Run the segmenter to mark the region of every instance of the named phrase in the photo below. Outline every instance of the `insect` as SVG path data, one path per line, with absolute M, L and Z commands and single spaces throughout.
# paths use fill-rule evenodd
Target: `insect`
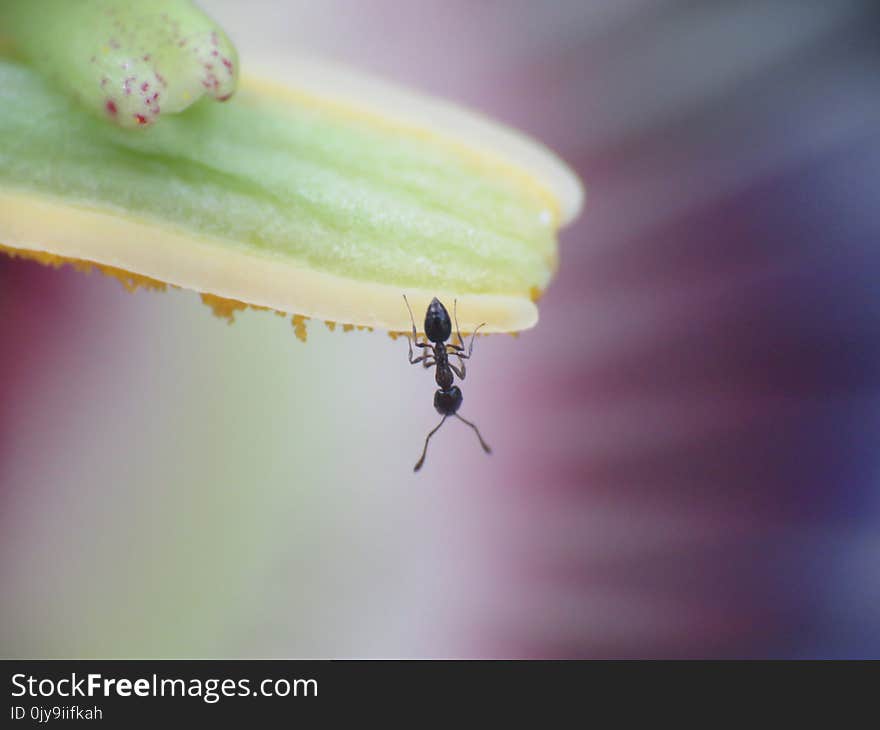
M 463 418 L 457 413 L 463 400 L 460 388 L 454 384 L 453 372 L 462 382 L 467 374 L 464 360 L 471 358 L 476 333 L 485 323 L 478 326 L 472 334 L 469 346 L 465 352 L 457 318 L 457 299 L 454 304 L 454 318 L 459 344 L 447 342 L 451 335 L 452 324 L 448 312 L 443 304 L 435 296 L 426 310 L 424 329 L 428 342 L 419 342 L 411 307 L 405 295 L 404 299 L 409 312 L 412 324 L 412 339 L 408 338 L 409 348 L 409 363 L 414 364 L 422 362 L 425 369 L 436 365 L 435 380 L 439 387 L 434 396 L 434 407 L 442 417 L 441 422 L 427 435 L 421 456 L 414 467 L 414 471 L 419 471 L 425 459 L 429 441 L 450 416 L 454 416 L 472 428 L 476 434 L 484 451 L 491 454 L 491 449 L 483 439 L 476 425 Z M 423 349 L 424 355 L 414 358 L 413 345 Z M 460 368 L 449 362 L 449 355 L 457 356 Z

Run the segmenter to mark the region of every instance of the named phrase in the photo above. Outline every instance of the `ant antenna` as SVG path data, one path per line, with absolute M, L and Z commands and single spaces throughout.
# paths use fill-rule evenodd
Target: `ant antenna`
M 415 336 L 415 329 L 416 331 L 415 324 L 413 314 L 411 307 L 405 294 L 402 295 L 404 299 L 410 315 L 412 326 L 414 334 Z
M 487 453 L 491 453 L 491 449 L 487 443 L 483 439 L 476 425 L 460 416 L 457 412 L 455 415 L 456 417 L 474 430 L 478 438 L 483 449 Z
M 425 460 L 428 444 L 430 439 L 440 428 L 444 423 L 448 416 L 444 415 L 441 421 L 426 437 L 422 455 L 414 467 L 414 473 L 420 470 Z
M 461 351 L 463 351 L 464 345 L 464 341 L 461 335 L 459 324 L 457 318 L 457 297 L 454 301 L 454 317 L 456 329 L 456 333 L 461 347 Z M 472 334 L 468 351 L 468 358 L 472 352 L 475 338 L 478 330 L 487 324 L 483 322 L 475 328 Z

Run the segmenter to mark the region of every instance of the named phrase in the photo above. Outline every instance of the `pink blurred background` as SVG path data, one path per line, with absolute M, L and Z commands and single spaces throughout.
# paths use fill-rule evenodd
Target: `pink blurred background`
M 480 339 L 468 370 L 463 414 L 477 422 L 496 453 L 485 458 L 468 429 L 447 427 L 434 438 L 423 473 L 411 474 L 425 433 L 434 425 L 431 378 L 406 363 L 406 346 L 381 334 L 331 332 L 314 323 L 304 347 L 284 320 L 249 312 L 228 328 L 187 292 L 127 295 L 115 281 L 0 259 L 0 656 L 359 657 L 880 657 L 880 509 L 877 446 L 880 429 L 880 299 L 877 295 L 880 174 L 879 13 L 871 2 L 500 1 L 215 2 L 200 3 L 229 29 L 247 67 L 248 51 L 324 56 L 474 108 L 541 139 L 577 169 L 589 191 L 584 215 L 562 235 L 560 273 L 541 304 L 541 323 L 523 336 Z

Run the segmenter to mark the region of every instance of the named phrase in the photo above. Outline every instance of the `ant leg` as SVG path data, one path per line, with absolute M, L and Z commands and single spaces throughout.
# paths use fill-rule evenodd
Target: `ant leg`
M 471 357 L 473 349 L 475 339 L 476 335 L 480 328 L 486 325 L 486 322 L 482 323 L 473 331 L 469 345 L 467 355 L 459 354 L 459 358 L 467 359 Z
M 441 422 L 427 435 L 421 456 L 420 458 L 414 467 L 414 473 L 420 470 L 424 462 L 429 441 L 434 434 L 444 423 L 448 416 L 443 416 Z
M 464 352 L 464 347 L 448 343 L 447 348 L 452 348 L 451 352 L 447 349 L 448 354 L 456 356 L 459 361 L 460 369 L 450 363 L 451 368 L 461 380 L 464 380 L 466 375 L 466 366 L 464 360 L 469 359 L 472 353 L 475 337 L 479 329 L 486 324 L 482 323 L 473 332 L 467 353 Z M 459 340 L 463 342 L 458 328 L 457 315 L 456 322 L 457 333 Z
M 413 315 L 411 307 L 405 294 L 403 296 L 411 319 L 412 329 L 412 342 L 416 343 L 419 346 L 431 346 L 425 343 L 418 343 L 418 337 Z
M 409 360 L 410 364 L 418 364 L 419 362 L 423 362 L 423 368 L 427 369 L 436 365 L 436 360 L 432 359 L 433 355 L 431 354 L 423 355 L 416 358 L 412 358 L 412 351 L 410 350 L 409 356 Z
M 477 331 L 487 323 L 482 323 L 473 331 L 467 353 L 463 352 L 465 348 L 461 345 L 447 344 L 447 353 L 451 355 L 455 355 L 459 361 L 460 369 L 450 364 L 451 369 L 456 373 L 461 380 L 465 380 L 466 370 L 464 360 L 471 357 Z M 454 310 L 455 314 L 456 331 L 459 341 L 463 343 L 457 319 L 457 300 L 455 300 Z M 451 353 L 448 348 L 452 349 Z
M 413 359 L 413 343 L 418 347 L 427 348 L 432 346 L 428 343 L 419 342 L 411 308 L 405 294 L 403 296 L 410 315 L 412 326 L 412 338 L 407 337 L 409 350 L 409 360 L 410 364 L 416 364 L 428 358 L 428 354 L 415 359 Z M 429 367 L 429 365 L 425 365 L 424 367 Z
M 458 348 L 454 345 L 447 345 L 447 347 L 457 348 L 451 352 L 447 351 L 448 354 L 456 356 L 459 360 L 460 370 L 450 363 L 450 367 L 458 376 L 461 380 L 465 380 L 466 371 L 465 360 L 471 357 L 474 341 L 477 331 L 481 327 L 485 325 L 485 322 L 475 329 L 471 339 L 471 340 L 468 352 L 464 353 L 464 348 Z
M 456 356 L 459 360 L 460 370 L 450 363 L 450 366 L 460 379 L 464 381 L 466 370 L 464 360 L 471 357 L 475 336 L 480 327 L 484 326 L 484 322 L 475 330 L 472 336 L 468 352 L 464 353 L 462 347 L 461 350 L 456 350 L 448 354 Z M 454 347 L 452 344 L 448 346 Z
M 465 349 L 463 345 L 464 341 L 461 335 L 459 325 L 457 318 L 457 298 L 454 302 L 454 317 L 456 328 L 456 332 L 460 345 L 450 343 L 446 346 L 453 348 L 454 352 L 449 354 L 454 354 L 458 356 L 460 361 L 464 359 L 470 358 L 473 349 L 475 337 L 479 329 L 487 324 L 482 323 L 476 328 L 472 334 L 467 354 L 463 354 Z M 462 370 L 464 370 L 464 364 L 461 362 Z
M 409 360 L 410 364 L 416 364 L 423 361 L 425 361 L 432 355 L 423 355 L 413 359 L 413 353 L 411 341 L 407 338 L 410 343 L 409 352 Z M 416 343 L 417 346 L 424 347 L 428 347 L 430 346 L 423 343 Z M 424 365 L 424 367 L 430 367 L 430 365 Z
M 458 357 L 460 369 L 450 363 L 449 364 L 450 367 L 462 381 L 465 379 L 466 371 L 464 360 L 470 357 L 464 353 L 464 348 L 451 344 L 447 344 L 447 354 Z M 450 348 L 454 348 L 450 352 Z
M 457 350 L 463 350 L 464 341 L 461 336 L 460 329 L 457 317 L 457 297 L 454 301 L 454 317 L 456 328 L 456 333 L 458 340 L 459 345 L 451 345 Z
M 491 449 L 488 445 L 483 439 L 476 425 L 465 419 L 456 413 L 455 416 L 460 420 L 472 428 L 475 432 L 478 438 L 483 449 L 487 454 L 491 453 Z

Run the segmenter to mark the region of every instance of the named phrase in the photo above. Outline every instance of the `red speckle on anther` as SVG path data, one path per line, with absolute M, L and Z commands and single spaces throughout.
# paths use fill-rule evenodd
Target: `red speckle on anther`
M 109 114 L 115 117 L 118 111 L 116 105 L 113 100 L 108 99 L 106 102 L 105 107 Z
M 151 58 L 151 54 L 147 54 L 145 55 L 144 55 L 142 60 L 146 62 L 148 62 Z
M 140 88 L 142 92 L 147 92 L 149 89 L 149 83 L 147 82 L 143 82 Z
M 232 93 L 230 93 L 219 97 L 217 97 L 217 101 L 224 102 L 228 100 L 232 97 Z
M 223 58 L 222 61 L 223 65 L 227 68 L 227 70 L 231 75 L 233 72 L 233 65 L 231 61 L 227 58 Z
M 162 75 L 157 72 L 155 73 L 157 79 L 163 87 L 167 87 L 167 83 L 165 79 Z
M 219 51 L 217 49 L 213 49 L 211 52 L 211 55 L 215 57 L 216 57 L 219 55 Z
M 144 116 L 140 114 L 135 114 L 134 117 L 138 124 L 144 125 L 147 124 L 147 118 Z

